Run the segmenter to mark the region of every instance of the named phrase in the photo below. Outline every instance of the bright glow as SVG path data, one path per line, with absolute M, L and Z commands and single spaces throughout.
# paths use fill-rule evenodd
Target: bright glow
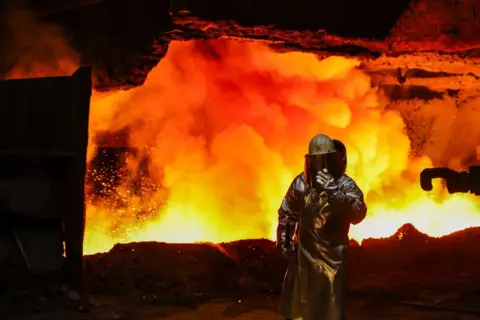
M 449 196 L 437 191 L 433 194 L 424 193 L 419 187 L 418 176 L 422 169 L 431 165 L 429 158 L 409 158 L 411 148 L 400 113 L 385 109 L 376 89 L 371 87 L 369 76 L 356 68 L 358 61 L 339 57 L 318 60 L 313 54 L 297 53 L 276 53 L 260 43 L 226 41 L 200 42 L 172 42 L 165 58 L 151 71 L 145 84 L 133 90 L 106 94 L 94 94 L 92 99 L 89 158 L 93 157 L 97 148 L 95 139 L 104 131 L 116 131 L 128 127 L 130 131 L 128 144 L 138 150 L 138 156 L 129 156 L 125 165 L 125 179 L 115 194 L 101 200 L 89 197 L 85 250 L 86 254 L 107 251 L 117 242 L 150 241 L 185 242 L 205 241 L 220 242 L 251 238 L 274 238 L 277 212 L 280 202 L 292 179 L 303 170 L 303 157 L 310 138 L 318 132 L 343 140 L 349 151 L 349 173 L 365 193 L 369 210 L 368 216 L 362 224 L 351 228 L 351 237 L 357 240 L 389 236 L 405 223 L 411 223 L 421 231 L 432 236 L 439 236 L 472 226 L 480 225 L 479 203 L 467 195 Z M 148 166 L 150 174 L 140 179 L 147 185 L 154 184 L 158 189 L 135 193 L 133 181 L 137 174 L 142 154 L 148 154 L 151 160 Z

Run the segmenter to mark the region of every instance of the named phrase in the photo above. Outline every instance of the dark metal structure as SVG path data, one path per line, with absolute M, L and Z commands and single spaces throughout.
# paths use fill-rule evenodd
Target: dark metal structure
M 82 281 L 83 239 L 85 224 L 84 187 L 90 99 L 92 90 L 91 71 L 90 67 L 82 67 L 69 77 L 57 77 L 0 81 L 0 225 L 2 229 L 0 236 L 0 267 L 5 270 L 1 274 L 3 283 L 18 285 L 20 279 L 26 279 L 31 277 L 12 277 L 11 273 L 26 272 L 33 275 L 46 274 L 64 275 L 68 284 L 78 289 Z
M 429 191 L 433 190 L 432 179 L 442 178 L 445 182 L 447 190 L 450 194 L 457 193 L 470 193 L 480 196 L 480 166 L 470 166 L 468 171 L 458 172 L 446 167 L 436 168 L 427 168 L 422 171 L 420 177 L 420 182 L 421 186 L 424 191 Z

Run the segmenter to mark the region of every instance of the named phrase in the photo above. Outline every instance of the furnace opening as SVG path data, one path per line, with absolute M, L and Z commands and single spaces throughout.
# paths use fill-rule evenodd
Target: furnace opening
M 303 170 L 303 159 L 309 139 L 319 132 L 344 141 L 349 153 L 348 175 L 353 176 L 365 193 L 369 214 L 362 224 L 352 227 L 350 235 L 354 240 L 391 236 L 405 223 L 410 223 L 428 235 L 439 236 L 480 224 L 479 201 L 467 195 L 449 195 L 440 188 L 434 195 L 423 192 L 418 183 L 419 172 L 427 166 L 447 164 L 459 168 L 471 162 L 470 151 L 475 152 L 475 142 L 459 144 L 453 142 L 467 137 L 476 129 L 462 127 L 460 121 L 478 116 L 474 108 L 458 109 L 453 102 L 442 96 L 429 102 L 421 100 L 403 102 L 378 86 L 378 82 L 357 60 L 338 57 L 319 58 L 313 54 L 296 52 L 278 53 L 265 44 L 251 41 L 216 40 L 206 41 L 171 42 L 167 54 L 150 73 L 144 85 L 128 91 L 93 93 L 91 107 L 87 186 L 87 221 L 85 239 L 85 254 L 108 251 L 116 243 L 147 241 L 186 242 L 224 242 L 252 238 L 274 238 L 278 206 L 292 178 Z M 455 152 L 447 152 L 453 144 Z

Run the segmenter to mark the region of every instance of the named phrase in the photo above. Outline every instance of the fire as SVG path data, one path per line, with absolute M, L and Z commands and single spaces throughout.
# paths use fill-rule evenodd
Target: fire
M 106 132 L 128 131 L 126 145 L 135 148 L 136 152 L 126 153 L 121 181 L 103 198 L 89 194 L 85 254 L 107 251 L 116 243 L 143 241 L 188 242 L 222 242 L 250 238 L 274 238 L 278 205 L 292 179 L 303 170 L 303 157 L 310 137 L 321 132 L 344 141 L 349 151 L 349 173 L 364 191 L 369 209 L 368 217 L 359 225 L 351 228 L 351 238 L 358 240 L 389 236 L 405 223 L 412 223 L 421 231 L 432 236 L 439 236 L 480 224 L 479 204 L 468 195 L 448 196 L 439 191 L 433 194 L 423 193 L 418 184 L 419 171 L 432 164 L 427 157 L 415 158 L 410 155 L 411 144 L 400 113 L 385 108 L 385 100 L 366 74 L 357 68 L 359 61 L 338 57 L 321 60 L 311 53 L 276 53 L 263 44 L 254 42 L 217 41 L 193 42 L 172 42 L 165 58 L 150 73 L 144 85 L 133 90 L 103 94 L 94 93 L 91 108 L 91 141 L 89 151 L 90 166 L 98 149 L 97 140 Z M 141 159 L 149 159 L 147 169 L 140 173 Z M 137 180 L 146 187 L 139 192 L 131 180 Z M 100 179 L 109 175 L 97 172 L 93 178 Z
M 411 223 L 421 231 L 432 236 L 439 236 L 480 224 L 479 201 L 468 195 L 449 196 L 438 187 L 434 193 L 425 193 L 419 187 L 418 176 L 421 169 L 433 165 L 449 165 L 458 170 L 478 144 L 477 102 L 473 100 L 458 109 L 455 101 L 441 98 L 422 106 L 420 112 L 410 105 L 405 106 L 406 113 L 400 114 L 372 83 L 370 77 L 359 69 L 359 61 L 338 57 L 321 60 L 311 53 L 276 53 L 262 43 L 226 41 L 172 42 L 165 58 L 151 71 L 145 84 L 133 90 L 93 94 L 90 119 L 89 174 L 87 181 L 87 226 L 85 240 L 85 254 L 107 251 L 116 243 L 140 241 L 193 242 L 220 242 L 251 238 L 274 238 L 279 204 L 292 179 L 303 170 L 303 158 L 309 139 L 317 133 L 325 133 L 344 142 L 348 149 L 349 164 L 348 172 L 364 191 L 369 209 L 367 219 L 351 229 L 350 236 L 357 240 L 390 236 L 405 223 Z M 10 20 L 14 38 L 6 58 L 19 62 L 6 76 L 12 78 L 71 74 L 79 64 L 79 56 L 68 45 L 58 28 L 24 17 Z M 405 131 L 408 120 L 424 117 L 432 126 L 420 125 L 414 133 Z M 122 166 L 115 168 L 105 164 L 112 151 L 106 146 L 116 146 L 123 155 L 112 162 Z M 422 157 L 413 157 L 411 150 L 421 149 Z M 419 134 L 433 137 L 424 144 Z M 37 29 L 36 36 L 31 36 L 32 25 Z

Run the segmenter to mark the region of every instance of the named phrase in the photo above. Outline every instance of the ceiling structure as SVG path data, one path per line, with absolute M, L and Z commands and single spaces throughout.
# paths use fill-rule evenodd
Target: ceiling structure
M 480 0 L 394 0 L 390 1 L 376 0 L 355 1 L 351 0 L 302 1 L 282 0 L 236 0 L 232 1 L 216 0 L 197 1 L 193 0 L 78 0 L 70 2 L 67 7 L 64 2 L 53 0 L 23 2 L 23 6 L 35 14 L 35 23 L 58 26 L 72 47 L 81 57 L 81 63 L 93 65 L 96 77 L 95 86 L 97 90 L 127 89 L 142 84 L 147 74 L 165 54 L 171 40 L 235 38 L 260 40 L 270 44 L 275 50 L 286 51 L 290 50 L 312 52 L 321 56 L 330 55 L 354 56 L 362 59 L 365 70 L 375 76 L 380 74 L 383 81 L 402 84 L 401 77 L 414 78 L 419 85 L 431 78 L 445 78 L 448 82 L 459 77 L 466 80 L 447 89 L 456 90 L 477 80 L 480 75 Z M 11 68 L 12 60 L 0 66 L 0 73 L 4 73 Z

